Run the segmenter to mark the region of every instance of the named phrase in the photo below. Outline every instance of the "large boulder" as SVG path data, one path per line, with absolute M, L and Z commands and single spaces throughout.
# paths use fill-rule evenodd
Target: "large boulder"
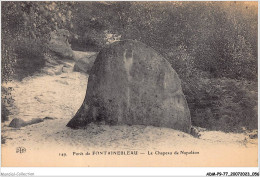
M 190 133 L 191 125 L 190 112 L 184 95 L 181 86 L 181 82 L 176 72 L 166 60 L 154 50 L 143 43 L 131 40 L 126 40 L 113 43 L 100 51 L 89 75 L 87 90 L 84 102 L 76 114 L 66 126 L 76 128 L 84 126 L 91 122 L 103 121 L 110 125 L 121 124 L 133 125 L 137 124 L 171 128 Z
M 49 49 L 59 56 L 63 58 L 72 59 L 73 59 L 73 52 L 71 48 L 71 46 L 68 41 L 68 40 L 70 36 L 70 32 L 68 30 L 62 29 L 58 29 L 56 30 L 51 32 L 50 35 L 50 40 L 48 44 Z

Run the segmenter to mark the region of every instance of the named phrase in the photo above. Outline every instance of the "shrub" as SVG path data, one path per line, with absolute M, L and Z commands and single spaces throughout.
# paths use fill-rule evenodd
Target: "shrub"
M 211 129 L 213 130 L 232 131 L 241 131 L 243 126 L 249 129 L 253 129 L 257 128 L 257 94 L 256 90 L 257 84 L 254 82 L 242 81 L 231 79 L 224 78 L 218 79 L 206 79 L 193 77 L 193 78 L 188 79 L 183 82 L 183 90 L 186 95 L 191 114 L 192 120 L 193 125 Z

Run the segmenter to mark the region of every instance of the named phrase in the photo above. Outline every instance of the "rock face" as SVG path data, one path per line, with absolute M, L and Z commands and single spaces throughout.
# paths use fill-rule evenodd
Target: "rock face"
M 166 127 L 175 129 L 190 133 L 191 125 L 190 112 L 184 95 L 181 86 L 181 82 L 176 72 L 166 60 L 151 48 L 140 42 L 129 40 L 113 43 L 100 51 L 89 75 L 87 90 L 84 102 L 76 114 L 66 126 L 76 128 L 86 125 L 91 122 L 105 121 L 106 123 L 111 125 L 120 124 L 134 125 L 138 124 L 143 125 L 149 125 L 161 127 Z
M 68 41 L 70 34 L 68 30 L 60 29 L 58 29 L 50 33 L 50 40 L 48 44 L 50 50 L 54 52 L 62 57 L 69 58 L 67 59 L 72 59 L 73 57 L 73 52 L 70 45 Z

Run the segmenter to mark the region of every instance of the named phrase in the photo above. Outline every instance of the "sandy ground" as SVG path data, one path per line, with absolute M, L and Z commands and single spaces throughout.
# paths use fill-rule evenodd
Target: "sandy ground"
M 2 144 L 2 165 L 7 166 L 257 166 L 258 157 L 257 155 L 258 139 L 253 139 L 249 138 L 250 132 L 238 133 L 227 133 L 216 131 L 201 130 L 201 137 L 197 138 L 185 133 L 178 131 L 172 129 L 138 125 L 134 126 L 111 126 L 102 124 L 98 125 L 92 123 L 83 129 L 75 130 L 66 127 L 66 125 L 76 112 L 83 102 L 87 85 L 87 76 L 78 72 L 72 72 L 54 76 L 44 75 L 29 77 L 20 82 L 13 82 L 3 86 L 12 86 L 14 89 L 12 95 L 15 100 L 15 106 L 10 110 L 13 114 L 8 121 L 1 124 L 2 132 L 2 138 L 5 139 L 5 144 Z M 23 127 L 19 129 L 8 127 L 8 125 L 13 118 L 21 118 L 28 121 L 32 118 L 43 118 L 47 116 L 55 118 L 54 120 L 45 120 L 44 122 Z M 138 155 L 134 156 L 130 155 L 98 155 L 92 152 L 119 151 L 137 151 Z M 22 147 L 26 148 L 26 153 L 20 154 L 15 152 L 17 147 Z M 199 152 L 199 154 L 181 154 L 181 151 L 190 152 Z M 75 155 L 75 151 L 80 154 L 81 152 L 85 155 Z M 161 152 L 168 152 L 168 154 L 164 154 Z M 87 152 L 91 154 L 86 156 Z M 173 154 L 177 152 L 180 154 Z

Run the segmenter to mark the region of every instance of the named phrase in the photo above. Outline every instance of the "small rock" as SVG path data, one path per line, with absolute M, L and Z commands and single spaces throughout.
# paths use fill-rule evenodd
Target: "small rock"
M 65 85 L 69 85 L 67 81 L 55 80 L 57 82 Z
M 251 134 L 249 135 L 250 139 L 254 139 L 258 138 L 258 135 L 256 134 Z
M 69 67 L 63 66 L 62 71 L 64 73 L 69 73 L 73 72 L 74 67 Z
M 55 67 L 54 73 L 57 75 L 58 75 L 62 74 L 62 70 L 63 66 L 61 65 L 59 65 Z
M 1 144 L 5 144 L 6 143 L 6 139 L 5 138 L 1 138 Z
M 34 118 L 28 121 L 26 121 L 26 124 L 29 125 L 39 123 L 45 121 L 41 118 Z
M 23 120 L 19 118 L 15 118 L 10 122 L 9 127 L 18 128 L 25 126 L 26 126 L 26 121 Z
M 10 122 L 9 127 L 18 128 L 19 128 L 29 125 L 38 123 L 43 122 L 43 119 L 39 118 L 35 118 L 28 121 L 25 121 L 19 118 L 15 118 Z
M 195 137 L 198 138 L 202 135 L 198 132 L 200 132 L 198 128 L 193 126 L 192 125 L 190 134 Z
M 46 117 L 42 120 L 53 120 L 58 118 L 49 117 Z
M 53 58 L 47 57 L 45 57 L 46 62 L 46 66 L 53 66 L 58 64 L 57 61 L 56 62 Z
M 46 74 L 52 76 L 56 74 L 52 71 L 48 69 L 43 69 L 42 72 Z
M 39 102 L 42 103 L 43 101 L 39 96 L 35 96 L 34 99 L 35 99 Z
M 50 76 L 55 75 L 60 75 L 62 72 L 62 67 L 64 66 L 60 65 L 54 65 L 52 66 L 47 66 L 42 69 L 42 72 L 48 75 L 52 75 Z

